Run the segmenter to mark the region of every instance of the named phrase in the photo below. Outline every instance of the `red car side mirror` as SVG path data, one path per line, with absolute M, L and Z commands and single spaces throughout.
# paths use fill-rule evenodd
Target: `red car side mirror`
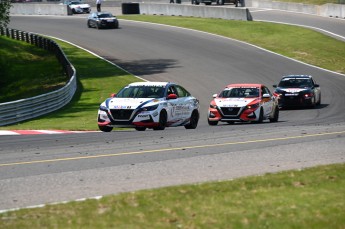
M 169 94 L 167 97 L 168 100 L 173 99 L 177 99 L 177 95 L 175 94 Z

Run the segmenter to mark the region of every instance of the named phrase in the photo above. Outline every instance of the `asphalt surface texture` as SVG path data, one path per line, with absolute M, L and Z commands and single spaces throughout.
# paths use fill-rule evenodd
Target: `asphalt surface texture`
M 197 130 L 186 130 L 182 127 L 168 128 L 163 131 L 115 131 L 108 133 L 99 132 L 79 134 L 0 136 L 0 209 L 10 209 L 118 193 L 190 183 L 233 179 L 239 177 L 269 173 L 292 169 L 301 169 L 322 164 L 341 163 L 345 161 L 345 99 L 345 76 L 301 63 L 242 42 L 195 31 L 160 25 L 120 20 L 120 30 L 104 30 L 88 29 L 86 25 L 86 15 L 64 17 L 40 16 L 12 16 L 10 27 L 60 38 L 76 44 L 93 52 L 113 62 L 132 73 L 150 81 L 173 81 L 181 84 L 201 101 L 201 118 Z M 223 124 L 216 126 L 208 126 L 206 116 L 207 109 L 213 94 L 219 92 L 225 85 L 233 82 L 256 83 L 266 84 L 271 89 L 284 74 L 311 74 L 321 86 L 322 94 L 322 104 L 314 109 L 290 109 L 281 111 L 279 122 L 275 123 L 266 122 L 259 124 L 238 123 L 233 125 Z M 273 11 L 256 11 L 252 10 L 254 19 L 284 22 L 286 18 L 283 13 L 272 15 Z M 344 20 L 316 17 L 320 25 L 334 22 L 334 29 L 329 28 L 334 35 L 344 30 Z M 297 14 L 293 17 L 294 23 L 313 23 L 309 15 Z

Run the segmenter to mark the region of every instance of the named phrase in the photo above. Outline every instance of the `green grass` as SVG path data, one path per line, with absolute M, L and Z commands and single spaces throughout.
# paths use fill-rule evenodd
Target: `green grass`
M 238 179 L 231 181 L 216 182 L 140 191 L 109 196 L 96 200 L 89 200 L 82 202 L 73 202 L 65 204 L 51 205 L 42 208 L 30 209 L 24 209 L 17 211 L 0 214 L 0 228 L 115 228 L 119 229 L 168 228 L 237 228 L 273 228 L 282 229 L 287 228 L 340 229 L 345 228 L 345 219 L 344 215 L 345 203 L 345 164 L 340 164 L 312 168 L 301 171 L 288 171 L 280 173 Z
M 0 70 L 1 68 L 0 77 L 0 103 L 31 97 L 54 90 L 56 90 L 64 86 L 68 79 L 61 66 L 55 56 L 55 55 L 45 50 L 21 41 L 14 40 L 0 35 Z
M 2 127 L 1 129 L 36 129 L 89 130 L 98 130 L 97 121 L 97 111 L 100 103 L 110 96 L 110 94 L 116 92 L 124 86 L 132 82 L 140 81 L 139 79 L 118 68 L 113 65 L 69 44 L 60 41 L 56 41 L 64 51 L 71 63 L 76 67 L 78 82 L 77 91 L 71 103 L 58 111 L 40 118 L 25 122 L 21 124 L 17 124 L 6 127 Z M 92 67 L 88 64 L 92 62 Z
M 259 22 L 229 21 L 231 20 L 194 18 L 186 17 L 148 16 L 127 15 L 119 18 L 142 21 L 147 21 L 195 29 L 233 38 L 247 42 L 304 62 L 338 72 L 345 73 L 345 43 L 317 32 L 307 29 L 293 26 Z M 112 65 L 91 55 L 90 54 L 71 45 L 58 41 L 69 59 L 75 67 L 77 71 L 78 83 L 78 91 L 72 102 L 64 108 L 49 115 L 33 120 L 5 127 L 0 127 L 0 129 L 53 129 L 76 130 L 98 130 L 96 120 L 98 105 L 113 92 L 117 92 L 121 87 L 128 83 L 139 80 L 129 74 L 118 69 Z M 93 67 L 89 67 L 89 63 L 93 63 Z M 17 62 L 13 61 L 11 65 Z

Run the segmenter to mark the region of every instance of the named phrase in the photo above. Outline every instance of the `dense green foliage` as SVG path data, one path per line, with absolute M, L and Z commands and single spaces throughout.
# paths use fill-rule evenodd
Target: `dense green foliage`
M 5 28 L 9 22 L 10 18 L 9 14 L 11 6 L 11 1 L 9 0 L 0 0 L 0 27 L 4 26 Z

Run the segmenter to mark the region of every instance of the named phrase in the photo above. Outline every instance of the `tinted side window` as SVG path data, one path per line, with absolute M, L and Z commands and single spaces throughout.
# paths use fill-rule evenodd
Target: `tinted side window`
M 262 96 L 263 94 L 267 94 L 271 95 L 271 94 L 270 90 L 266 87 L 262 87 Z
M 177 93 L 178 97 L 186 97 L 190 96 L 190 94 L 187 90 L 180 86 L 175 86 Z
M 170 86 L 167 91 L 167 95 L 173 94 L 177 94 L 177 93 L 174 87 L 172 86 Z

